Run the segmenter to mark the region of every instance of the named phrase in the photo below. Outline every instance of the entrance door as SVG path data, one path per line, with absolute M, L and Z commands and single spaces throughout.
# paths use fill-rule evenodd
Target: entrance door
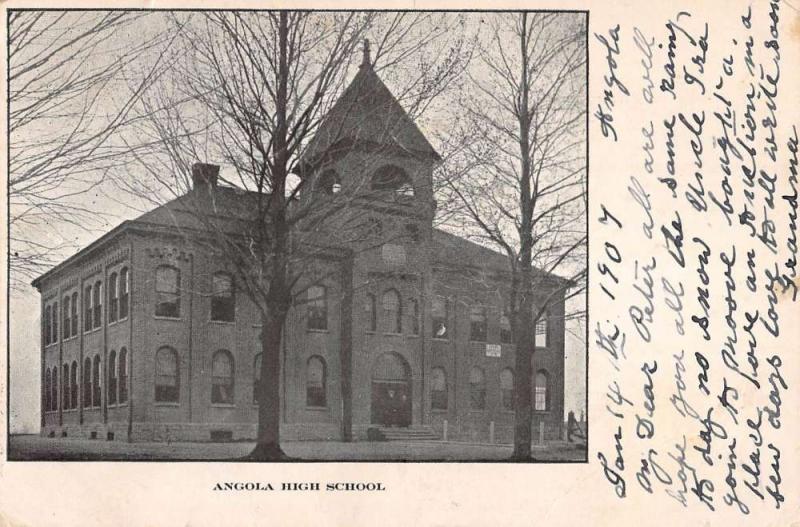
M 371 403 L 371 423 L 386 426 L 410 426 L 412 418 L 412 399 L 409 370 L 407 363 L 399 355 L 392 353 L 387 353 L 378 357 L 373 369 Z

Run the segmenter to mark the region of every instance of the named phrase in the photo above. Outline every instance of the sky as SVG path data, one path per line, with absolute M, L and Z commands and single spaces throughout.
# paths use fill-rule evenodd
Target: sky
M 40 421 L 40 298 L 38 292 L 30 286 L 24 286 L 11 296 L 9 316 L 10 332 L 9 348 L 10 362 L 10 416 L 12 433 L 37 433 Z M 37 235 L 47 239 L 72 241 L 75 247 L 84 247 L 123 221 L 137 217 L 143 210 L 122 195 L 110 182 L 104 182 L 78 198 L 93 209 L 104 212 L 96 224 L 89 227 L 61 222 L 46 223 Z M 586 389 L 585 385 L 586 363 L 585 330 L 584 321 L 570 321 L 567 328 L 565 358 L 565 411 L 573 410 L 578 417 L 585 409 Z M 424 133 L 430 138 L 436 135 L 438 127 L 447 126 L 447 120 L 438 115 L 435 119 L 427 119 L 419 123 Z M 134 28 L 122 35 L 119 44 L 124 47 L 125 39 L 135 39 L 143 32 L 154 28 L 150 19 L 148 28 Z M 61 255 L 65 259 L 75 251 L 69 251 Z M 577 307 L 583 302 L 579 299 L 572 301 Z M 383 78 L 392 89 L 391 80 Z M 128 177 L 137 177 L 134 171 Z M 467 21 L 468 29 L 472 22 Z

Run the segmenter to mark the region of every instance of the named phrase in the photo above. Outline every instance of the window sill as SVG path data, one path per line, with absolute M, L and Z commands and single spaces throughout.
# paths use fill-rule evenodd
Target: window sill
M 485 413 L 486 411 L 486 409 L 471 409 L 473 408 L 469 409 L 469 413 L 476 414 Z
M 469 343 L 472 344 L 484 345 L 488 343 L 486 340 L 474 340 L 470 339 Z
M 62 340 L 63 343 L 66 343 L 77 339 L 77 335 L 72 335 L 74 336 L 71 336 Z
M 72 408 L 68 409 L 64 409 L 63 412 L 64 413 L 73 413 L 77 412 L 78 409 L 76 408 Z
M 224 408 L 231 409 L 236 407 L 235 403 L 211 403 L 211 407 L 214 408 Z
M 326 406 L 306 406 L 305 409 L 309 411 L 314 411 L 321 412 L 325 411 L 326 412 L 330 409 Z
M 445 342 L 449 342 L 450 340 L 449 338 L 441 337 L 431 337 L 431 340 L 434 341 Z
M 176 402 L 156 401 L 155 403 L 154 401 L 154 406 L 159 407 L 180 407 L 180 403 Z
M 154 319 L 159 320 L 170 321 L 179 322 L 183 320 L 181 317 L 172 317 L 164 316 L 154 315 Z
M 331 332 L 327 329 L 320 329 L 310 328 L 306 328 L 306 331 L 309 333 L 322 333 L 326 334 Z
M 383 336 L 398 337 L 402 337 L 403 335 L 403 333 L 388 332 L 383 332 Z
M 102 329 L 102 326 L 97 326 L 99 327 L 95 327 L 89 330 L 84 330 L 84 335 L 95 333 Z
M 431 408 L 431 412 L 433 413 L 440 414 L 444 414 L 448 413 L 449 410 L 447 409 L 437 409 Z
M 109 404 L 106 406 L 110 409 L 115 408 L 122 408 L 127 407 L 127 403 L 116 403 L 112 404 Z
M 209 319 L 208 322 L 210 324 L 228 326 L 235 326 L 236 324 L 236 320 L 230 321 L 217 320 Z
M 417 333 L 415 334 L 408 334 L 407 336 L 410 338 L 418 338 L 421 336 Z

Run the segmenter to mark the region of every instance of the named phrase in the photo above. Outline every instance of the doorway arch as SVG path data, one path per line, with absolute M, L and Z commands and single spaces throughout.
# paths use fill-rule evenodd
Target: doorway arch
M 411 423 L 412 411 L 412 400 L 410 367 L 403 357 L 395 353 L 390 352 L 379 355 L 373 364 L 371 383 L 371 422 L 375 425 L 408 427 Z

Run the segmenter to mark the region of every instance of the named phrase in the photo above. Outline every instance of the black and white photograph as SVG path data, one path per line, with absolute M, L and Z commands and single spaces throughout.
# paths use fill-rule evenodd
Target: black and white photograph
M 586 463 L 589 430 L 587 410 L 588 128 L 588 11 L 101 10 L 13 9 L 7 11 L 8 63 L 8 459 L 12 461 L 185 461 Z

